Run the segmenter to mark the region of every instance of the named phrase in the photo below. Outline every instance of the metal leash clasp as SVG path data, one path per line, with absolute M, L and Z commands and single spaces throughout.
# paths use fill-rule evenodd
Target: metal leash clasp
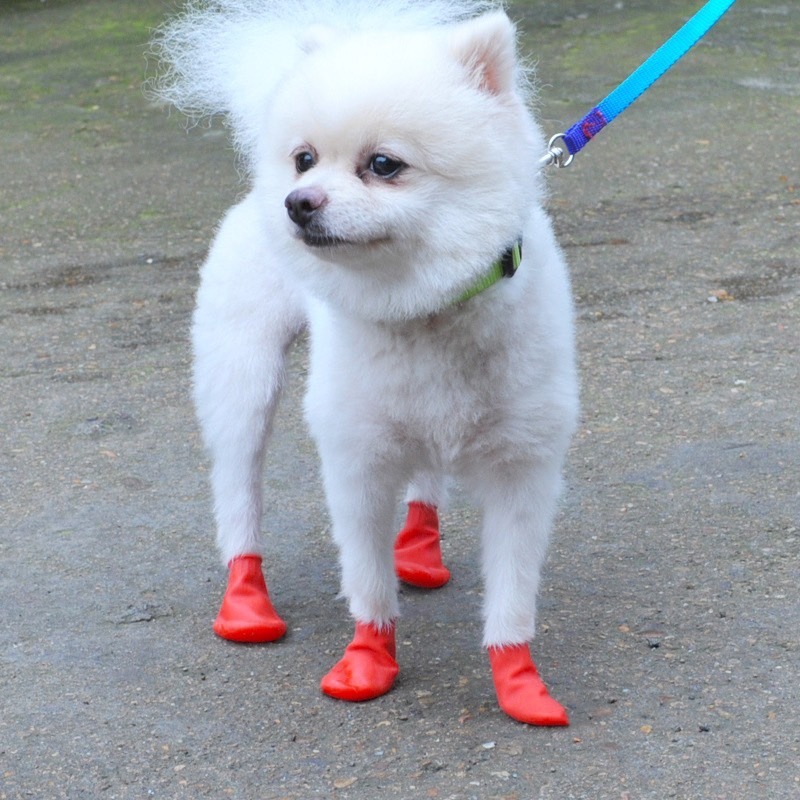
M 563 147 L 555 145 L 559 139 L 564 141 L 565 133 L 558 133 L 551 137 L 548 143 L 548 149 L 546 154 L 541 158 L 539 163 L 543 166 L 554 164 L 559 168 L 564 168 L 570 165 L 574 159 L 574 154 L 568 153 L 565 142 Z

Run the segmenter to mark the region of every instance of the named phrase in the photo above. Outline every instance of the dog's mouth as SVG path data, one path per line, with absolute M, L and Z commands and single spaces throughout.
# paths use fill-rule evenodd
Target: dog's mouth
M 297 237 L 307 246 L 316 249 L 329 249 L 360 248 L 384 245 L 390 241 L 388 236 L 383 236 L 367 239 L 342 237 L 309 229 L 301 229 L 296 232 Z
M 350 245 L 351 246 L 359 243 L 342 237 L 340 237 L 316 232 L 308 230 L 302 230 L 298 232 L 299 238 L 308 246 L 314 248 L 337 248 Z

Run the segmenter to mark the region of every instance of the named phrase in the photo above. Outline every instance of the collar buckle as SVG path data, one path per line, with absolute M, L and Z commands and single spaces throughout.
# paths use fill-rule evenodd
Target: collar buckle
M 500 258 L 493 263 L 488 273 L 475 284 L 466 291 L 456 300 L 456 304 L 461 304 L 489 288 L 503 278 L 513 277 L 520 265 L 522 256 L 522 241 L 518 240 L 506 250 Z
M 521 261 L 521 241 L 518 240 L 504 253 L 500 260 L 500 264 L 502 271 L 502 276 L 508 278 L 513 277 L 520 265 Z

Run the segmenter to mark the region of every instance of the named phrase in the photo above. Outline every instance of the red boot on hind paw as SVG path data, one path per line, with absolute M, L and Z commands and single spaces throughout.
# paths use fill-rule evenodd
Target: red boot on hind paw
M 281 638 L 287 630 L 285 622 L 280 618 L 271 604 L 262 570 L 262 558 L 254 553 L 235 557 L 229 564 L 229 574 L 227 587 L 219 613 L 213 625 L 213 630 L 218 636 L 232 641 L 250 643 L 270 642 Z
M 393 623 L 387 630 L 382 630 L 373 625 L 357 622 L 353 640 L 346 648 L 343 658 L 325 675 L 321 682 L 321 688 L 324 693 L 334 698 L 352 702 L 359 702 L 372 699 L 387 693 L 392 687 L 400 669 L 396 661 L 395 634 L 395 627 Z
M 506 647 L 492 647 L 488 648 L 494 682 L 500 707 L 507 714 L 518 721 L 537 726 L 567 726 L 569 722 L 566 709 L 550 696 L 535 667 L 527 643 Z
M 410 502 L 408 506 L 408 516 L 404 527 L 399 533 L 395 542 L 395 567 L 397 576 L 406 583 L 421 588 L 434 589 L 445 585 L 450 580 L 450 572 L 443 564 L 441 555 L 438 514 L 436 508 L 419 502 Z

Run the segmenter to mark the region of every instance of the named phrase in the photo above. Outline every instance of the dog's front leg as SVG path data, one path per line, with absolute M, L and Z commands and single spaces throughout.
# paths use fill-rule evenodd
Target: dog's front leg
M 483 474 L 485 511 L 482 538 L 485 590 L 484 613 L 485 618 L 484 643 L 488 651 L 499 705 L 512 718 L 534 725 L 561 726 L 569 724 L 566 710 L 550 696 L 532 660 L 528 643 L 535 636 L 536 600 L 541 568 L 544 561 L 560 488 L 560 463 L 523 465 L 513 469 L 488 470 Z
M 342 658 L 321 680 L 322 691 L 335 698 L 350 701 L 365 701 L 390 691 L 399 670 L 395 657 L 395 621 L 398 615 L 397 581 L 393 566 L 393 519 L 399 481 L 394 478 L 392 469 L 385 463 L 368 463 L 370 459 L 359 460 L 356 451 L 369 452 L 369 447 L 352 450 L 343 458 L 343 450 L 336 448 L 329 452 L 323 444 L 320 448 L 334 538 L 340 550 L 342 594 L 348 599 L 350 611 L 356 622 L 355 633 Z
M 217 530 L 217 543 L 223 562 L 229 565 L 228 585 L 214 629 L 219 636 L 236 641 L 259 642 L 275 640 L 285 634 L 286 626 L 272 607 L 261 568 L 262 471 L 266 441 L 283 384 L 285 352 L 304 325 L 302 305 L 275 267 L 275 255 L 264 237 L 256 205 L 248 198 L 226 216 L 202 270 L 192 333 L 194 356 L 194 395 L 199 421 L 212 458 L 212 482 Z

